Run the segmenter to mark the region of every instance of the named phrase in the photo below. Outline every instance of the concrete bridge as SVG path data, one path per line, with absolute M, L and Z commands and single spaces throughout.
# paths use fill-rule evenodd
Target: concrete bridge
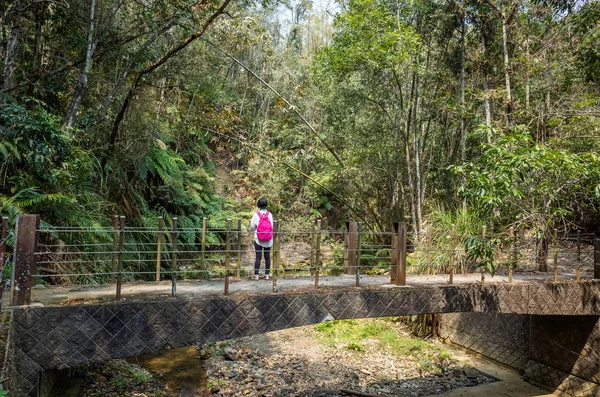
M 530 318 L 542 316 L 565 316 L 567 322 L 588 318 L 594 325 L 587 331 L 598 334 L 596 322 L 600 313 L 600 280 L 583 281 L 508 283 L 483 285 L 478 284 L 413 287 L 386 286 L 323 290 L 309 290 L 290 293 L 263 293 L 247 295 L 211 296 L 120 303 L 12 308 L 8 354 L 14 390 L 18 396 L 39 396 L 43 371 L 81 366 L 88 363 L 157 352 L 166 348 L 176 348 L 204 342 L 211 342 L 322 322 L 327 320 L 409 315 L 454 313 L 454 319 L 441 328 L 450 340 L 464 338 L 458 315 L 469 313 Z M 485 326 L 480 325 L 478 338 L 485 338 Z M 497 346 L 504 341 L 488 341 L 488 345 Z M 548 330 L 540 329 L 540 336 Z M 504 324 L 503 329 L 512 329 Z

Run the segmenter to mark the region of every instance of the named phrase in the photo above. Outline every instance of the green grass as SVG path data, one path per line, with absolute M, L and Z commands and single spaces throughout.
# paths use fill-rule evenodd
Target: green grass
M 449 352 L 426 340 L 414 337 L 408 337 L 401 334 L 398 329 L 395 317 L 386 319 L 366 320 L 338 320 L 321 323 L 314 326 L 319 335 L 325 343 L 332 345 L 345 345 L 348 349 L 362 352 L 365 351 L 365 342 L 369 340 L 376 340 L 382 348 L 388 349 L 396 355 L 419 357 L 422 367 L 427 368 L 433 367 L 432 361 L 424 356 L 437 357 L 442 360 L 451 358 Z

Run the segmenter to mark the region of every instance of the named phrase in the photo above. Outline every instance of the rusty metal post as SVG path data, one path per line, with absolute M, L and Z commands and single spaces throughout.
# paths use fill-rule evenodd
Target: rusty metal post
M 312 226 L 310 234 L 310 263 L 311 275 L 314 276 L 314 272 L 315 264 L 314 266 L 315 256 L 315 234 L 314 234 L 316 227 L 316 220 L 315 220 L 312 225 Z
M 110 280 L 111 283 L 114 283 L 116 279 L 118 252 L 119 227 L 119 216 L 114 214 L 113 219 L 113 247 L 112 262 Z
M 553 229 L 553 268 L 554 266 L 553 272 L 554 274 L 553 278 L 554 282 L 558 282 L 558 234 L 557 229 Z
M 242 247 L 241 242 L 242 244 L 242 223 L 241 219 L 238 219 L 237 232 L 237 280 L 241 279 L 241 261 L 242 253 L 241 251 Z
M 117 264 L 116 287 L 116 300 L 120 300 L 121 298 L 122 281 L 123 261 L 124 238 L 125 216 L 119 216 L 119 242 L 117 258 Z
M 455 249 L 456 251 L 455 242 L 456 227 L 454 224 L 451 226 L 450 257 L 450 265 L 449 280 L 449 284 L 453 285 L 453 279 L 455 267 Z
M 581 263 L 581 230 L 577 230 L 577 264 L 576 281 L 580 281 Z
M 204 216 L 202 225 L 201 246 L 201 269 L 205 271 L 205 254 L 206 236 L 207 222 L 207 218 L 205 217 Z
M 161 267 L 161 247 L 163 232 L 163 217 L 159 217 L 158 220 L 157 244 L 157 248 L 156 269 L 156 281 L 159 282 L 161 277 L 160 275 Z
M 360 286 L 361 253 L 362 239 L 362 230 L 363 224 L 362 222 L 358 222 L 357 227 L 357 244 L 356 259 L 355 282 L 355 286 L 358 287 Z
M 315 289 L 318 289 L 319 285 L 319 279 L 320 263 L 321 257 L 320 253 L 321 241 L 321 220 L 319 219 L 316 226 L 316 240 L 315 261 L 314 284 Z
M 177 251 L 178 229 L 177 225 L 178 223 L 178 218 L 173 216 L 172 223 L 173 230 L 172 235 L 172 296 L 175 297 L 177 293 L 177 272 L 178 268 L 177 261 Z
M 593 241 L 594 247 L 594 278 L 600 278 L 600 231 L 596 231 L 594 234 L 594 243 Z
M 480 270 L 481 274 L 481 285 L 484 285 L 485 283 L 485 269 L 482 265 Z M 486 232 L 487 228 L 486 225 L 483 225 L 482 228 L 482 232 L 481 237 L 482 235 L 482 239 L 485 243 L 486 236 Z
M 271 271 L 272 287 L 272 292 L 277 292 L 277 280 L 279 264 L 280 234 L 279 235 L 280 227 L 280 222 L 277 220 L 273 220 L 273 234 L 274 242 L 273 240 L 272 259 L 272 267 Z
M 406 247 L 407 239 L 407 226 L 405 222 L 395 224 L 397 234 L 398 238 L 397 249 L 398 255 L 397 259 L 396 274 L 396 285 L 405 286 L 406 284 L 406 267 L 407 245 Z
M 390 279 L 390 283 L 395 285 L 396 281 L 397 272 L 398 256 L 398 248 L 397 223 L 392 223 L 391 247 L 391 256 Z
M 229 256 L 230 252 L 230 243 L 231 223 L 231 219 L 228 218 L 226 221 L 226 239 L 225 262 L 225 276 L 224 291 L 224 295 L 228 295 L 229 293 L 230 264 Z
M 31 290 L 35 282 L 34 276 L 37 272 L 36 254 L 39 238 L 40 215 L 18 215 L 15 231 L 15 243 L 13 259 L 12 282 L 12 306 L 30 305 L 31 301 Z

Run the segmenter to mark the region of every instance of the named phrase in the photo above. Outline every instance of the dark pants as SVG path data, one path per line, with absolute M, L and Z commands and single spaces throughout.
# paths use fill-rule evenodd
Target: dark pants
M 271 262 L 270 258 L 270 254 L 271 248 L 269 247 L 263 247 L 258 244 L 254 242 L 256 258 L 255 260 L 254 273 L 256 275 L 258 275 L 260 266 L 261 257 L 264 251 L 265 265 L 265 275 L 269 275 Z

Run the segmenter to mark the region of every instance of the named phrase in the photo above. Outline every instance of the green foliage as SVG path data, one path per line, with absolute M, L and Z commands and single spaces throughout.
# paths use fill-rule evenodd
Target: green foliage
M 496 250 L 500 243 L 499 238 L 487 238 L 480 236 L 472 236 L 465 239 L 464 243 L 465 251 L 469 259 L 476 261 L 478 266 L 486 268 L 490 273 L 493 278 L 496 271 L 496 265 L 495 256 Z
M 398 332 L 397 328 L 393 326 L 395 320 L 392 318 L 387 319 L 367 320 L 339 320 L 323 322 L 314 326 L 318 334 L 328 343 L 334 345 L 344 344 L 349 350 L 364 351 L 364 344 L 368 339 L 373 339 L 377 340 L 379 344 L 390 349 L 391 352 L 398 355 L 419 357 L 426 354 L 444 354 L 444 357 L 448 357 L 448 352 L 440 349 L 432 343 L 419 338 L 406 337 Z

